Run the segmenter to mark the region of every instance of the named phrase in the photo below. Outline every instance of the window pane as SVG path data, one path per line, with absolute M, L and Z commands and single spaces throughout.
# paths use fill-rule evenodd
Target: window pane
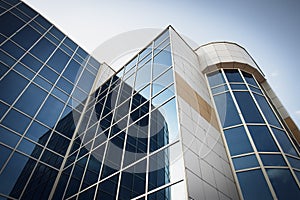
M 252 170 L 250 171 L 237 173 L 238 179 L 240 184 L 244 199 L 247 200 L 272 200 L 273 198 L 268 187 L 261 170 Z
M 226 75 L 228 81 L 231 82 L 244 82 L 238 70 L 230 69 L 225 69 L 224 71 Z
M 88 93 L 89 93 L 94 81 L 95 77 L 95 76 L 86 70 L 85 69 L 78 83 L 78 86 L 82 89 Z
M 15 147 L 18 142 L 20 138 L 21 137 L 16 134 L 0 126 L 0 142 L 4 143 L 4 144 L 8 145 L 13 148 Z
M 53 127 L 57 120 L 62 110 L 64 105 L 62 102 L 55 98 L 50 95 L 46 101 L 42 108 L 37 116 L 37 119 L 42 122 L 51 127 Z
M 249 156 L 245 156 L 231 159 L 233 160 L 233 165 L 234 163 L 235 170 L 239 170 L 248 168 L 257 167 L 259 166 L 259 164 L 257 160 L 255 155 L 247 155 Z
M 116 196 L 118 184 L 119 174 L 117 174 L 104 181 L 99 184 L 97 195 L 97 199 L 114 200 L 116 199 Z
M 28 49 L 38 40 L 41 35 L 36 31 L 28 25 L 23 28 L 17 34 L 13 36 L 12 40 L 13 40 L 21 46 L 26 49 Z
M 64 78 L 65 77 L 73 83 L 75 83 L 77 81 L 82 70 L 82 68 L 80 64 L 74 60 L 71 60 L 63 74 Z
M 10 12 L 6 12 L 5 14 L 1 16 L 1 21 L 0 32 L 8 37 L 10 36 L 22 26 L 25 23 L 11 13 Z
M 160 74 L 166 69 L 173 64 L 172 63 L 172 62 L 170 50 L 170 46 L 168 46 L 154 57 L 153 66 L 153 78 L 157 77 Z
M 286 166 L 286 163 L 283 158 L 282 155 L 270 154 L 260 154 L 260 156 L 264 165 L 267 166 Z
M 34 115 L 44 100 L 46 98 L 47 94 L 45 91 L 38 87 L 33 84 L 30 84 L 28 88 L 26 90 L 22 95 L 18 101 L 14 106 L 27 114 L 31 115 L 29 116 L 34 116 Z
M 38 58 L 43 61 L 46 61 L 51 54 L 54 50 L 56 47 L 48 40 L 44 38 L 42 38 L 33 48 L 32 50 L 31 48 L 31 53 L 35 55 Z
M 12 151 L 12 150 L 8 148 L 3 146 L 3 145 L 0 144 L 0 150 L 1 154 L 0 161 L 0 168 L 1 170 L 3 166 L 9 156 Z
M 174 85 L 172 85 L 166 89 L 158 95 L 157 96 L 153 98 L 152 103 L 153 106 L 157 107 L 162 104 L 167 100 L 171 98 L 173 95 L 174 97 Z
M 281 128 L 281 126 L 275 115 L 270 106 L 266 100 L 265 97 L 255 94 L 254 95 L 254 96 L 259 105 L 259 106 L 264 114 L 268 122 L 273 125 Z
M 18 60 L 25 52 L 25 51 L 9 40 L 8 41 L 4 43 L 1 47 L 1 49 L 2 49 L 14 58 Z
M 210 87 L 212 87 L 225 83 L 225 81 L 221 72 L 222 71 L 217 71 L 215 72 L 214 72 L 208 75 L 207 78 L 208 76 L 208 82 L 209 80 Z
M 0 82 L 0 89 L 1 93 L 0 94 L 0 99 L 10 104 L 15 100 L 20 93 L 25 87 L 27 85 L 28 81 L 16 73 L 12 71 L 10 71 Z
M 298 159 L 287 156 L 288 160 L 292 167 L 299 169 L 300 169 L 300 160 Z
M 0 178 L 1 185 L 0 190 L 1 193 L 8 195 L 10 195 L 10 193 L 15 193 L 14 187 L 15 189 L 19 188 L 17 187 L 23 188 L 19 185 L 17 184 L 22 184 L 23 187 L 27 180 L 27 179 L 30 174 L 29 172 L 33 169 L 35 163 L 27 157 L 22 155 L 18 153 L 14 153 L 14 154 L 6 166 L 3 172 L 1 173 Z M 20 182 L 24 180 L 24 183 Z M 24 174 L 25 173 L 28 169 L 28 172 Z M 26 175 L 26 177 L 22 176 Z M 17 195 L 13 195 L 11 196 L 15 196 Z
M 213 94 L 214 94 L 226 91 L 228 90 L 228 86 L 226 85 L 223 85 L 219 86 L 215 88 L 213 88 L 211 89 L 212 93 Z
M 25 64 L 25 65 L 31 69 L 36 72 L 41 68 L 42 64 L 41 62 L 40 62 L 35 58 L 31 55 L 30 54 L 26 54 L 21 60 L 21 62 Z
M 264 121 L 257 108 L 249 92 L 234 92 L 236 99 L 241 111 L 246 122 L 247 123 L 264 123 Z
M 276 138 L 284 152 L 298 157 L 298 155 L 295 150 L 291 142 L 284 131 L 279 130 L 274 128 L 272 128 L 272 130 Z
M 53 55 L 52 55 L 50 59 L 47 63 L 48 65 L 59 73 L 63 71 L 62 70 L 66 67 L 65 66 L 69 60 L 71 58 L 61 50 L 59 49 L 57 49 Z
M 142 67 L 142 68 L 138 70 L 136 74 L 135 89 L 137 91 L 150 82 L 151 78 L 151 65 L 149 61 L 147 64 Z
M 265 126 L 248 126 L 248 128 L 249 130 L 256 147 L 258 151 L 265 152 L 277 152 L 279 151 L 267 127 Z
M 232 90 L 247 90 L 247 88 L 245 84 L 230 84 Z
M 160 77 L 153 81 L 152 86 L 153 90 L 152 88 L 152 96 L 153 96 L 163 89 L 167 86 L 171 84 L 173 81 L 174 83 L 173 78 L 173 69 L 170 69 L 162 75 Z
M 30 118 L 29 118 L 17 111 L 13 109 L 11 109 L 4 119 L 3 118 L 2 124 L 15 131 L 19 133 L 19 134 L 23 134 L 28 125 L 30 121 Z
M 122 172 L 120 187 L 120 190 L 118 199 L 120 199 L 124 200 L 131 199 L 144 193 L 145 193 L 146 175 L 146 169 L 147 163 L 145 158 L 144 160 L 127 169 Z
M 241 127 L 232 128 L 224 131 L 224 132 L 229 149 L 231 156 L 233 156 L 245 153 L 253 152 L 253 150 L 250 143 L 247 135 L 244 129 L 244 127 L 240 126 Z
M 257 86 L 256 82 L 251 74 L 244 72 L 242 72 L 243 75 L 247 83 L 258 87 L 258 84 Z
M 300 191 L 290 171 L 286 169 L 267 169 L 267 172 L 271 182 L 276 194 L 278 199 L 299 199 L 300 195 Z
M 176 103 L 175 99 L 171 99 L 173 100 L 169 101 L 165 104 L 151 113 L 150 142 L 150 150 L 151 152 L 156 150 L 174 141 L 178 138 L 178 131 Z
M 226 127 L 234 125 L 240 124 L 241 122 L 240 118 L 231 96 L 230 93 L 227 92 L 222 94 L 214 96 L 214 100 L 216 105 L 219 117 L 220 120 L 223 127 Z

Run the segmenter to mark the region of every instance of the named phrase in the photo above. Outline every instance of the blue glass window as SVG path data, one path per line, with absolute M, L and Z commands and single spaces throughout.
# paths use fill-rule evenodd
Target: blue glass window
M 8 158 L 10 154 L 12 151 L 12 150 L 8 148 L 3 146 L 3 145 L 0 144 L 0 150 L 1 154 L 0 159 L 0 168 L 1 170 L 4 164 Z M 1 133 L 2 135 L 2 132 Z
M 43 64 L 31 55 L 30 54 L 26 54 L 21 60 L 21 62 L 25 64 L 25 65 L 31 69 L 36 72 L 41 68 L 42 65 Z
M 216 95 L 214 97 L 215 105 L 216 105 L 219 117 L 220 120 L 223 127 L 226 127 L 234 125 L 240 124 L 241 122 L 240 118 L 231 96 L 230 93 L 227 92 L 222 94 Z
M 74 83 L 78 80 L 80 73 L 81 75 L 82 69 L 82 68 L 80 64 L 74 60 L 71 60 L 67 67 L 63 73 L 64 78 L 65 77 L 73 83 Z
M 242 193 L 245 200 L 272 200 L 273 198 L 267 184 L 265 179 L 261 170 L 250 170 L 252 171 L 241 172 L 237 173 L 238 178 L 240 186 L 241 186 Z
M 64 91 L 68 94 L 72 94 L 71 93 L 73 89 L 73 84 L 72 84 L 65 79 L 66 78 L 61 77 L 58 81 L 56 85 L 56 86 Z
M 0 103 L 0 118 L 2 118 L 4 114 L 5 114 L 9 107 L 1 102 Z
M 29 49 L 40 37 L 41 35 L 36 31 L 28 25 L 26 26 L 20 30 L 17 34 L 12 37 L 12 41 L 13 40 L 25 49 Z
M 31 115 L 29 116 L 34 116 L 34 115 L 44 100 L 46 98 L 47 94 L 45 91 L 33 84 L 30 84 L 29 86 L 22 95 L 19 99 L 15 105 L 15 107 L 19 109 L 27 114 Z
M 63 108 L 64 104 L 60 101 L 54 97 L 50 95 L 47 99 L 42 108 L 37 116 L 37 119 L 42 122 L 49 126 L 49 127 L 53 127 L 57 120 Z
M 4 119 L 3 118 L 2 124 L 15 131 L 21 134 L 23 134 L 23 133 L 27 127 L 30 121 L 30 118 L 29 118 L 17 111 L 13 109 L 11 109 Z
M 252 75 L 248 73 L 244 72 L 242 72 L 243 75 L 247 83 L 258 87 L 258 86 Z
M 10 56 L 5 53 L 4 53 L 2 49 L 0 49 L 0 57 L 1 61 L 9 67 L 13 66 L 13 65 L 15 62 L 15 60 Z
M 244 82 L 238 70 L 230 69 L 225 69 L 224 71 L 226 75 L 228 82 Z
M 159 45 L 160 43 L 168 37 L 169 37 L 169 31 L 167 30 L 159 36 L 154 42 L 155 46 Z
M 300 159 L 293 158 L 289 156 L 287 156 L 288 160 L 292 167 L 299 169 L 300 169 Z
M 30 52 L 36 56 L 39 59 L 44 62 L 48 59 L 51 54 L 55 49 L 56 48 L 50 41 L 45 38 L 42 38 L 31 50 Z
M 235 170 L 239 170 L 248 168 L 257 167 L 259 166 L 259 164 L 257 160 L 255 155 L 247 155 L 249 156 L 245 156 L 231 159 L 233 160 L 233 165 L 234 163 Z
M 240 126 L 240 127 L 231 128 L 224 131 L 224 132 L 229 149 L 231 156 L 233 156 L 246 153 L 253 152 L 250 142 L 246 133 L 244 127 Z
M 50 28 L 51 24 L 46 19 L 40 15 L 36 17 L 35 20 L 37 22 L 41 25 L 46 29 Z
M 0 32 L 8 37 L 12 35 L 15 32 L 22 26 L 24 25 L 24 22 L 11 13 L 10 12 L 6 12 L 5 14 L 1 16 L 1 19 Z
M 31 172 L 32 169 L 35 163 L 31 161 L 32 162 L 29 162 L 29 158 L 18 153 L 14 153 L 10 160 L 3 171 L 2 172 L 0 176 L 1 187 L 0 188 L 0 192 L 4 194 L 8 195 L 11 193 L 15 193 L 14 188 L 16 184 L 21 184 L 24 185 L 29 177 L 30 173 L 26 173 L 27 176 L 24 177 L 24 175 L 23 171 L 26 170 L 31 170 L 27 172 Z M 21 180 L 25 182 L 22 184 Z M 17 195 L 13 195 L 11 196 L 15 196 Z M 27 165 L 30 164 L 29 166 Z
M 267 166 L 286 166 L 286 163 L 283 158 L 282 155 L 276 154 L 260 154 L 260 156 L 264 165 Z
M 234 97 L 235 95 L 238 104 L 245 120 L 247 124 L 248 123 L 264 123 L 264 121 L 262 117 L 259 112 L 259 111 L 254 102 L 249 92 L 234 92 Z
M 19 63 L 14 66 L 14 70 L 15 70 L 21 74 L 29 79 L 32 79 L 33 78 L 35 74 L 26 67 L 20 63 Z
M 153 98 L 152 103 L 153 106 L 157 107 L 173 96 L 174 96 L 174 85 L 171 85 L 158 95 L 157 96 Z
M 272 130 L 280 145 L 284 152 L 298 157 L 298 155 L 295 150 L 291 142 L 285 132 L 274 128 L 272 128 Z
M 122 172 L 120 188 L 118 199 L 124 200 L 131 199 L 144 193 L 145 193 L 146 173 L 146 160 L 144 160 L 127 169 Z
M 1 49 L 2 49 L 9 54 L 14 58 L 18 60 L 23 54 L 24 56 L 25 51 L 15 44 L 9 40 L 7 41 L 2 45 Z
M 255 94 L 254 95 L 254 96 L 260 107 L 266 118 L 269 123 L 273 125 L 281 128 L 281 126 L 278 120 L 275 115 L 270 106 L 266 100 L 265 97 Z
M 38 145 L 33 143 L 26 139 L 22 139 L 22 140 L 18 146 L 17 149 L 22 152 L 33 157 L 38 159 L 42 151 L 42 147 Z
M 37 142 L 43 140 L 42 138 L 48 138 L 51 132 L 51 130 L 42 125 L 41 124 L 34 121 L 29 128 L 26 133 L 26 137 L 27 137 Z
M 3 63 L 0 62 L 0 80 L 4 74 L 9 70 L 9 67 L 8 66 L 3 64 Z M 0 60 L 5 63 L 4 58 L 3 61 L 1 56 L 0 55 Z M 3 51 L 0 51 L 0 54 L 3 54 L 5 54 L 1 52 Z M 8 57 L 7 54 L 6 56 Z
M 8 130 L 7 129 L 0 126 L 0 142 L 4 143 L 4 144 L 8 145 L 13 148 L 15 147 L 18 142 L 20 138 L 21 137 L 12 132 Z
M 234 90 L 247 90 L 247 88 L 245 84 L 230 84 L 231 89 Z
M 33 16 L 37 15 L 37 12 L 35 11 L 31 8 L 25 4 L 23 3 L 20 4 L 16 7 L 19 9 L 30 17 L 35 17 Z
M 220 93 L 228 90 L 228 86 L 226 85 L 222 85 L 211 89 L 212 93 L 213 94 Z
M 65 66 L 69 60 L 71 58 L 61 50 L 59 49 L 57 49 L 50 59 L 47 63 L 47 64 L 59 73 L 65 68 Z
M 20 93 L 25 87 L 27 85 L 28 81 L 16 73 L 17 72 L 10 71 L 0 82 L 0 91 L 1 91 L 0 95 L 0 99 L 10 104 L 15 100 Z
M 117 174 L 104 181 L 102 183 L 101 181 L 98 188 L 97 197 L 96 199 L 115 200 L 116 198 L 116 197 L 118 185 L 119 174 Z
M 265 126 L 248 126 L 248 128 L 249 130 L 256 147 L 258 151 L 265 152 L 277 152 L 279 151 L 267 127 Z
M 271 182 L 276 194 L 278 199 L 299 199 L 300 197 L 300 192 L 299 188 L 296 183 L 291 173 L 288 169 L 267 169 L 267 172 Z

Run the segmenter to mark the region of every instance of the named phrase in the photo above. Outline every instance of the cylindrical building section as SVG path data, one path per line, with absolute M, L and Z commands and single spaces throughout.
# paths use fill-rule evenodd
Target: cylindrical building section
M 222 130 L 226 148 L 229 156 L 241 197 L 245 199 L 296 199 L 300 198 L 300 167 L 299 146 L 296 141 L 288 126 L 284 121 L 281 114 L 272 103 L 267 93 L 261 83 L 265 83 L 266 81 L 262 72 L 248 53 L 243 48 L 236 44 L 230 43 L 220 42 L 204 45 L 196 50 L 199 58 L 201 68 L 206 75 L 216 110 L 218 114 L 219 124 Z

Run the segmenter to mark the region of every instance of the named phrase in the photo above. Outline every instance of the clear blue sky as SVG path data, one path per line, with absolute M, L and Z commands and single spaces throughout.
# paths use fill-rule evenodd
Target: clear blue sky
M 175 1 L 154 0 L 150 1 L 136 0 L 127 1 L 77 0 L 23 0 L 38 11 L 89 52 L 93 51 L 99 45 L 114 36 L 127 31 L 145 28 L 164 28 L 170 24 L 180 33 L 188 37 L 200 45 L 214 41 L 230 41 L 235 42 L 246 48 L 263 71 L 268 81 L 277 95 L 296 123 L 300 128 L 300 105 L 299 101 L 300 93 L 300 68 L 298 60 L 300 56 L 300 15 L 300 0 L 253 0 L 249 1 L 235 0 L 215 0 L 203 1 L 199 0 Z

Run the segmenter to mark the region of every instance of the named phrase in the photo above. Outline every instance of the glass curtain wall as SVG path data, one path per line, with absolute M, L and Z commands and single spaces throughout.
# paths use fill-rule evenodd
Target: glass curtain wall
M 223 130 L 224 135 L 231 158 L 242 195 L 244 199 L 295 199 L 300 198 L 299 179 L 300 181 L 300 159 L 297 144 L 293 143 L 281 122 L 277 116 L 261 88 L 259 84 L 252 75 L 239 69 L 221 69 L 207 75 L 211 91 Z
M 182 159 L 178 159 L 180 146 L 178 140 L 178 122 L 174 91 L 174 83 L 170 44 L 169 32 L 165 31 L 157 39 L 152 42 L 105 83 L 101 86 L 91 95 L 70 153 L 65 166 L 54 197 L 59 198 L 74 198 L 85 199 L 89 198 L 108 199 L 155 199 L 155 197 L 163 197 L 170 200 L 173 189 L 172 185 L 183 180 L 183 167 Z M 176 167 L 176 173 L 173 172 Z

